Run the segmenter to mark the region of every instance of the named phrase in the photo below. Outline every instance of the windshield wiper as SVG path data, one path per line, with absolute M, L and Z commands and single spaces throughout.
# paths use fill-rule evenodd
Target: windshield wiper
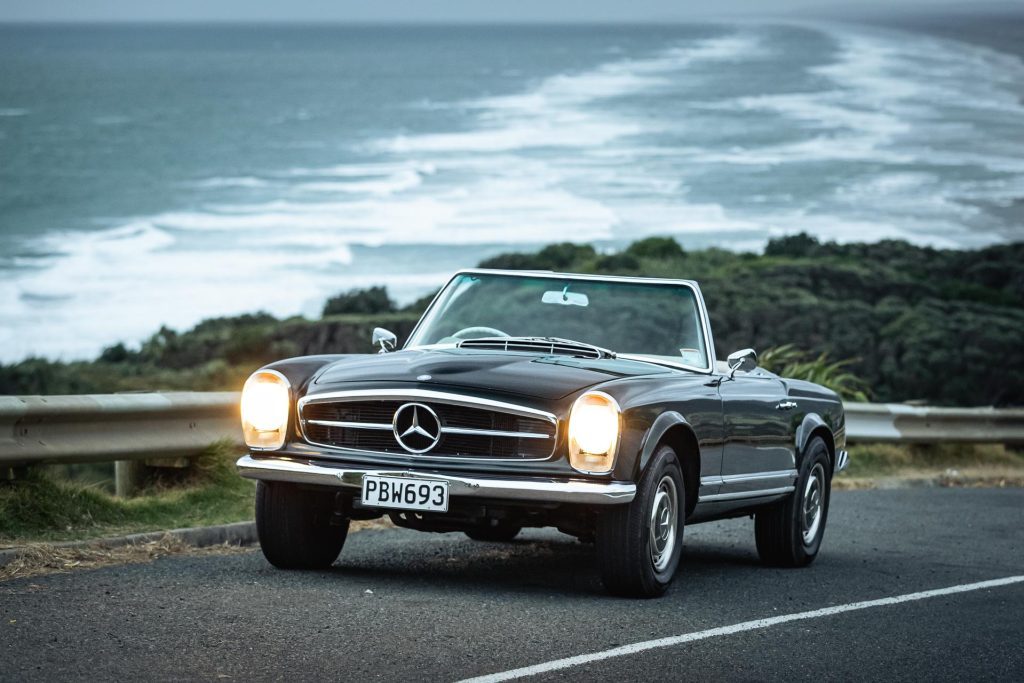
M 525 337 L 488 337 L 463 340 L 456 345 L 460 348 L 475 348 L 498 349 L 509 351 L 536 352 L 546 352 L 552 355 L 566 355 L 599 359 L 616 357 L 615 352 L 598 346 L 582 342 L 555 337 Z

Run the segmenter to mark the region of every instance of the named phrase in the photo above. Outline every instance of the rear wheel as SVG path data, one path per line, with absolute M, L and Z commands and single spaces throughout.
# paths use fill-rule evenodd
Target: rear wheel
M 758 512 L 755 516 L 755 536 L 759 556 L 765 564 L 783 567 L 799 567 L 809 565 L 815 558 L 820 548 L 826 524 L 830 496 L 831 470 L 828 448 L 821 438 L 815 437 L 808 446 L 793 493 L 783 502 Z
M 290 483 L 261 481 L 257 483 L 256 502 L 256 527 L 262 551 L 267 560 L 276 567 L 283 569 L 323 569 L 329 567 L 337 558 L 346 540 L 350 520 L 334 517 L 334 493 L 329 491 L 302 490 Z
M 635 498 L 630 504 L 611 507 L 602 512 L 598 522 L 596 538 L 602 580 L 608 591 L 614 594 L 631 597 L 655 597 L 664 593 L 674 576 L 680 562 L 685 514 L 685 489 L 681 467 L 674 449 L 663 445 L 658 450 L 641 478 Z
M 523 527 L 506 521 L 492 520 L 488 520 L 479 526 L 465 531 L 466 535 L 473 540 L 489 542 L 508 542 L 514 539 Z

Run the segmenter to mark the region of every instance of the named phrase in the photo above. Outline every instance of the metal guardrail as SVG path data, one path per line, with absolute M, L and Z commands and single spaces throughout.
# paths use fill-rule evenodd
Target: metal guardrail
M 197 454 L 214 442 L 226 438 L 240 442 L 239 394 L 235 392 L 173 392 L 103 395 L 0 397 L 0 467 L 44 463 L 73 463 L 170 458 Z
M 843 404 L 846 412 L 848 441 L 855 443 L 893 442 L 898 443 L 1000 443 L 1009 445 L 1024 444 L 1024 408 L 948 408 L 915 406 L 903 404 L 848 403 Z
M 68 463 L 146 460 L 198 454 L 211 443 L 225 438 L 241 443 L 237 392 L 178 392 L 174 393 L 56 396 L 0 397 L 0 466 L 16 466 L 41 463 Z M 948 442 L 1024 444 L 1024 409 L 962 408 L 940 408 L 890 404 L 847 403 L 847 439 L 854 443 L 887 442 L 922 443 Z

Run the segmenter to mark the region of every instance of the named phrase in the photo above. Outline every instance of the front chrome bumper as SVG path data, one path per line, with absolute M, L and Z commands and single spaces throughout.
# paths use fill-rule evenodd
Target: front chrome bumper
M 528 478 L 509 479 L 486 477 L 469 477 L 418 471 L 358 468 L 349 466 L 332 466 L 317 464 L 310 461 L 279 457 L 253 457 L 247 454 L 237 461 L 238 472 L 244 477 L 257 480 L 278 481 L 339 487 L 361 492 L 364 475 L 412 478 L 448 482 L 450 495 L 454 498 L 481 498 L 503 500 L 593 504 L 618 504 L 632 502 L 636 492 L 636 484 L 624 482 L 592 482 L 588 481 Z

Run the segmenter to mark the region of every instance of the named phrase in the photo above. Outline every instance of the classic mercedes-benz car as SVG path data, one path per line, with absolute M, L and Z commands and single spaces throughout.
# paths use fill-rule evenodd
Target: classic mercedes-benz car
M 373 335 L 379 354 L 307 356 L 280 361 L 256 371 L 245 384 L 240 409 L 249 454 L 237 461 L 241 475 L 257 480 L 256 522 L 263 555 L 278 568 L 326 568 L 338 559 L 351 521 L 388 515 L 396 525 L 424 531 L 462 532 L 479 541 L 511 541 L 523 527 L 551 526 L 596 546 L 597 564 L 605 587 L 614 594 L 648 597 L 663 593 L 680 564 L 684 524 L 748 515 L 753 516 L 757 551 L 768 565 L 798 567 L 811 563 L 820 549 L 828 512 L 831 478 L 847 464 L 843 405 L 834 392 L 809 382 L 782 378 L 758 367 L 754 350 L 742 350 L 717 363 L 707 311 L 698 285 L 692 281 L 477 269 L 458 272 L 438 294 L 399 351 L 395 335 L 378 327 Z

